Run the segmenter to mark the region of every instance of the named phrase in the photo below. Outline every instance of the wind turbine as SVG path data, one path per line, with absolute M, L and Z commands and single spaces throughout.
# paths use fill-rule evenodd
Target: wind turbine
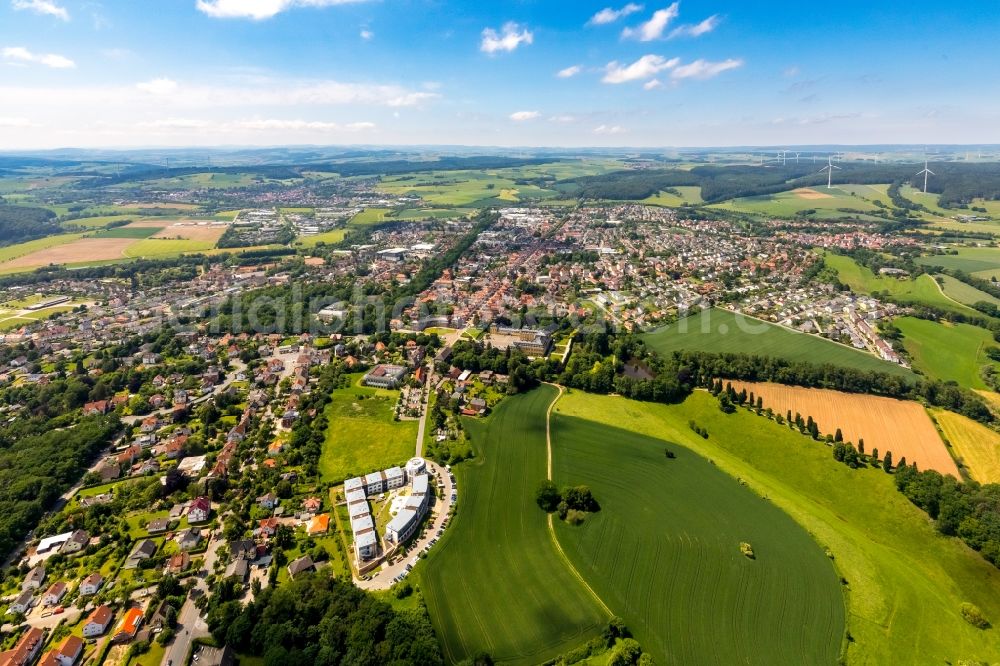
M 828 189 L 832 189 L 832 173 L 834 169 L 840 170 L 840 167 L 833 165 L 832 159 L 833 160 L 832 156 L 828 158 L 828 165 L 822 169 L 821 169 L 819 173 L 826 171 L 828 172 Z
M 800 154 L 799 152 L 795 152 L 795 156 L 796 164 L 800 163 L 799 162 L 799 158 Z
M 930 171 L 928 167 L 928 161 L 925 157 L 925 165 L 924 169 L 916 174 L 917 176 L 922 175 L 924 176 L 924 180 L 923 193 L 927 194 L 928 176 L 931 175 L 937 175 Z

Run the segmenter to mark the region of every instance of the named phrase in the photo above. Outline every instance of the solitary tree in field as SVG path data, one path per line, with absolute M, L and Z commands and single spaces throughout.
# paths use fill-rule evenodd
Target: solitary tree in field
M 788 410 L 786 414 L 786 421 L 791 425 L 793 422 L 792 414 L 791 410 Z
M 837 442 L 842 442 L 843 440 L 843 436 L 842 432 L 840 428 L 837 428 L 834 435 L 834 441 Z
M 879 460 L 879 452 L 877 448 L 873 448 L 872 452 L 870 458 L 871 456 L 872 462 L 877 464 Z
M 884 472 L 889 473 L 892 469 L 892 456 L 891 451 L 887 451 L 882 465 Z
M 897 471 L 900 469 L 904 468 L 908 465 L 907 464 L 905 456 L 901 457 L 899 462 L 897 466 Z
M 864 455 L 865 451 L 864 445 L 864 441 L 863 439 L 859 439 L 858 446 L 858 452 L 860 455 Z

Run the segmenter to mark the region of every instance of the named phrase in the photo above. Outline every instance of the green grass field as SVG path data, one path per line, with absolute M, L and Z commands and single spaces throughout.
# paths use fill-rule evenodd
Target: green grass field
M 103 228 L 112 223 L 127 220 L 134 219 L 134 215 L 124 214 L 117 215 L 103 215 L 74 219 L 62 223 L 63 227 L 70 230 L 77 228 L 91 229 L 92 228 Z
M 390 209 L 380 208 L 366 208 L 349 220 L 348 226 L 366 226 L 380 223 L 385 220 L 386 215 Z
M 336 229 L 309 236 L 302 236 L 297 239 L 295 244 L 300 246 L 309 248 L 317 246 L 319 243 L 330 244 L 336 244 L 343 240 L 347 233 L 347 229 Z
M 698 391 L 681 405 L 642 403 L 618 397 L 590 395 L 574 391 L 557 402 L 556 414 L 594 421 L 688 446 L 786 512 L 834 555 L 834 564 L 848 583 L 846 589 L 848 604 L 847 628 L 854 640 L 848 644 L 847 664 L 957 664 L 963 660 L 1000 663 L 1000 631 L 980 631 L 964 621 L 959 613 L 962 602 L 976 603 L 995 624 L 1000 616 L 1000 571 L 955 539 L 939 535 L 924 513 L 896 491 L 891 476 L 874 469 L 853 470 L 833 460 L 829 448 L 743 410 L 724 416 L 712 396 Z M 687 425 L 691 418 L 710 432 L 707 440 L 695 435 Z M 687 637 L 666 636 L 669 645 Z M 679 520 L 668 512 L 663 523 Z
M 669 354 L 675 351 L 686 350 L 725 353 L 744 353 L 781 358 L 793 361 L 823 362 L 866 370 L 875 370 L 910 377 L 912 373 L 898 365 L 884 361 L 872 355 L 813 335 L 792 331 L 786 328 L 745 317 L 740 317 L 729 311 L 714 308 L 693 315 L 643 336 L 644 343 L 661 354 Z
M 670 443 L 677 459 L 665 459 L 663 440 L 558 413 L 553 419 L 554 479 L 560 486 L 589 485 L 602 508 L 579 527 L 556 521 L 557 535 L 571 561 L 603 600 L 620 616 L 657 664 L 835 664 L 842 647 L 845 617 L 844 598 L 835 568 L 815 541 L 787 515 L 690 450 Z M 755 558 L 750 560 L 739 551 L 740 542 L 751 543 Z
M 515 183 L 513 174 L 507 175 L 501 170 L 467 170 L 463 171 L 444 171 L 429 173 L 402 174 L 383 178 L 377 189 L 384 192 L 400 195 L 414 194 L 434 206 L 447 207 L 475 206 L 478 202 L 491 199 L 510 202 L 516 202 L 528 199 L 543 199 L 556 197 L 559 193 L 532 185 Z
M 359 384 L 362 374 L 351 375 L 351 387 L 335 390 L 325 412 L 329 424 L 319 464 L 319 469 L 325 481 L 338 483 L 352 476 L 382 469 L 403 463 L 413 456 L 418 425 L 416 421 L 393 421 L 393 412 L 399 392 L 365 387 Z
M 694 204 L 702 203 L 701 190 L 701 186 L 680 186 L 671 188 L 679 192 L 680 196 L 670 193 L 662 191 L 643 200 L 643 203 L 670 207 L 679 206 L 685 203 Z
M 819 218 L 830 217 L 840 217 L 845 215 L 836 209 L 844 208 L 869 213 L 880 213 L 880 209 L 871 202 L 880 195 L 877 191 L 871 191 L 871 199 L 861 194 L 853 194 L 860 186 L 849 185 L 844 189 L 837 187 L 830 189 L 820 186 L 811 189 L 820 194 L 820 198 L 806 198 L 793 191 L 780 192 L 775 194 L 740 198 L 709 206 L 710 208 L 783 217 L 791 217 L 800 216 L 803 211 L 816 210 L 809 217 Z
M 432 550 L 418 572 L 430 615 L 449 664 L 460 661 L 483 649 L 503 664 L 539 664 L 596 636 L 609 617 L 567 566 L 556 549 L 544 515 L 533 500 L 538 483 L 546 477 L 545 413 L 557 392 L 549 386 L 505 400 L 490 417 L 482 421 L 465 421 L 478 457 L 457 467 L 458 511 L 441 542 Z
M 90 235 L 93 238 L 121 238 L 144 239 L 149 238 L 163 229 L 163 227 L 151 227 L 123 226 L 99 231 Z
M 893 321 L 903 333 L 903 344 L 912 359 L 914 367 L 932 378 L 944 381 L 955 381 L 961 386 L 972 389 L 988 389 L 980 375 L 980 369 L 988 364 L 1000 370 L 1000 365 L 990 360 L 985 354 L 986 347 L 998 346 L 988 331 L 973 325 L 931 321 L 912 317 L 901 317 Z
M 868 268 L 859 264 L 851 257 L 826 253 L 824 259 L 827 265 L 837 271 L 840 280 L 855 292 L 869 294 L 884 293 L 895 299 L 907 302 L 923 303 L 935 307 L 980 316 L 978 312 L 949 298 L 944 294 L 930 275 L 920 275 L 915 280 L 883 276 L 877 276 Z
M 124 251 L 125 255 L 132 258 L 176 256 L 186 253 L 206 251 L 215 248 L 215 242 L 211 241 L 180 239 L 161 239 L 145 238 L 131 245 Z
M 950 269 L 956 269 L 974 274 L 987 273 L 981 276 L 988 278 L 995 271 L 1000 270 L 1000 248 L 992 247 L 957 247 L 957 254 L 931 255 L 920 257 L 915 260 L 919 263 L 928 266 L 940 266 Z
M 951 298 L 962 303 L 970 306 L 978 302 L 988 302 L 1000 306 L 1000 299 L 952 277 L 948 275 L 941 274 L 935 277 L 941 281 L 943 290 L 946 295 Z

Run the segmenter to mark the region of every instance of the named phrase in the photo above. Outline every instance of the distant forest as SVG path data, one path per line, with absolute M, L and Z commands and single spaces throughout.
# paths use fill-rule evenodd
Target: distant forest
M 191 167 L 172 168 L 146 165 L 132 166 L 116 175 L 96 175 L 80 184 L 84 187 L 99 187 L 124 183 L 165 178 L 171 178 L 201 173 L 228 174 L 249 174 L 270 179 L 290 179 L 302 177 L 302 171 L 338 173 L 342 176 L 385 175 L 420 172 L 509 168 L 557 162 L 553 158 L 513 158 L 494 156 L 474 156 L 470 157 L 443 157 L 439 159 L 422 161 L 400 160 L 312 163 L 295 166 L 265 165 L 257 166 Z
M 54 213 L 48 209 L 33 207 L 5 205 L 0 204 L 0 245 L 21 242 L 58 233 L 62 231 Z
M 783 166 L 700 166 L 688 170 L 676 169 L 625 170 L 594 176 L 587 176 L 559 181 L 555 186 L 566 195 L 587 199 L 640 200 L 672 187 L 683 186 L 701 186 L 701 197 L 708 203 L 716 203 L 734 198 L 767 195 L 799 187 L 813 187 L 827 184 L 827 175 L 818 171 L 822 164 L 810 162 Z M 973 199 L 1000 199 L 1000 164 L 939 163 L 929 165 L 936 174 L 929 179 L 928 191 L 940 195 L 940 206 L 951 207 L 971 203 Z M 833 184 L 849 184 L 906 183 L 923 188 L 923 179 L 915 175 L 920 165 L 884 165 L 841 163 L 833 176 Z

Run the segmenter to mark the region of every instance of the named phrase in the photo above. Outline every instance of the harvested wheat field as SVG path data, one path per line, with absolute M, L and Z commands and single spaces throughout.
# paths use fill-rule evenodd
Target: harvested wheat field
M 123 258 L 125 249 L 137 241 L 133 238 L 82 238 L 72 242 L 37 251 L 14 259 L 4 264 L 4 268 L 22 268 L 44 266 L 51 264 L 65 264 L 90 262 Z
M 985 401 L 990 409 L 996 414 L 1000 414 L 1000 394 L 991 390 L 975 390 L 975 392 L 981 396 Z
M 917 462 L 920 469 L 933 469 L 959 478 L 959 471 L 926 411 L 919 403 L 869 395 L 845 393 L 831 390 L 807 388 L 768 383 L 730 381 L 737 392 L 744 388 L 763 399 L 763 405 L 782 415 L 788 411 L 800 413 L 804 419 L 810 416 L 816 421 L 822 434 L 832 434 L 840 427 L 845 440 L 856 443 L 864 438 L 866 454 L 877 448 L 881 457 L 888 451 L 892 452 L 893 460 L 898 462 L 904 455 L 908 463 Z
M 183 221 L 170 224 L 152 236 L 154 238 L 178 239 L 217 242 L 229 225 L 216 223 L 210 224 L 203 221 Z
M 982 483 L 1000 483 L 1000 434 L 975 421 L 961 415 L 944 410 L 934 409 L 932 413 L 946 439 L 973 479 Z
M 815 190 L 810 188 L 799 188 L 792 191 L 800 198 L 810 200 L 825 199 L 832 198 L 832 196 Z

